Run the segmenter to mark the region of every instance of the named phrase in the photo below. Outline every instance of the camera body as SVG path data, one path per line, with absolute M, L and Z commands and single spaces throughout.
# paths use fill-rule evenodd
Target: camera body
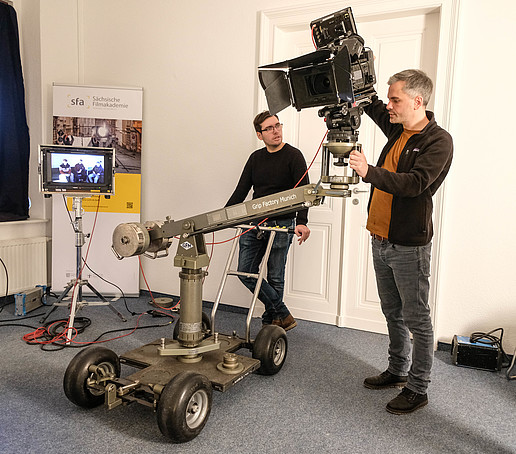
M 372 51 L 364 48 L 364 39 L 357 34 L 351 8 L 348 7 L 331 15 L 315 20 L 310 24 L 314 41 L 317 47 L 316 51 L 284 62 L 261 66 L 259 70 L 259 79 L 266 96 L 270 112 L 275 114 L 292 104 L 298 111 L 306 108 L 320 106 L 343 106 L 351 108 L 361 104 L 369 104 L 372 96 L 376 93 L 372 86 L 376 83 L 374 67 L 374 57 Z

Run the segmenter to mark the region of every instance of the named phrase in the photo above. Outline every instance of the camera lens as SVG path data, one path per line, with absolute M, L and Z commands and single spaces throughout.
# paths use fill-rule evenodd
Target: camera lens
M 329 77 L 327 73 L 322 74 L 318 74 L 310 76 L 309 84 L 310 90 L 309 90 L 312 95 L 320 95 L 329 94 L 333 93 L 331 86 L 331 82 Z

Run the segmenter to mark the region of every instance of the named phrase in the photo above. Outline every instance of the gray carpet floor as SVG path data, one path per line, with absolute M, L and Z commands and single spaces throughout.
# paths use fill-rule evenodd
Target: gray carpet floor
M 88 410 L 77 407 L 65 397 L 62 384 L 66 367 L 79 350 L 72 347 L 50 352 L 26 343 L 22 337 L 37 327 L 40 317 L 25 318 L 13 317 L 13 304 L 4 307 L 0 317 L 0 452 L 15 453 L 177 453 L 223 452 L 244 453 L 516 453 L 516 380 L 509 381 L 503 374 L 453 366 L 449 351 L 436 351 L 428 406 L 410 415 L 396 416 L 385 411 L 385 404 L 398 394 L 398 390 L 368 390 L 362 384 L 364 377 L 379 373 L 386 368 L 387 336 L 299 320 L 296 328 L 288 333 L 288 355 L 283 369 L 274 376 L 251 375 L 224 393 L 214 392 L 211 414 L 205 428 L 196 439 L 184 444 L 173 444 L 161 435 L 152 409 L 136 404 L 108 410 L 103 406 Z M 76 340 L 84 342 L 94 340 L 105 331 L 135 326 L 137 317 L 128 315 L 122 301 L 114 304 L 129 320 L 124 324 L 106 307 L 84 307 L 77 315 L 90 318 L 92 323 Z M 128 336 L 107 342 L 104 346 L 120 354 L 162 337 L 172 337 L 173 324 L 159 327 L 139 330 Z M 221 309 L 217 317 L 217 331 L 228 334 L 235 330 L 242 337 L 245 332 L 245 314 Z M 131 311 L 140 312 L 149 310 L 149 297 L 127 299 Z M 164 324 L 170 319 L 145 315 L 140 320 L 140 326 Z M 66 309 L 58 307 L 50 319 L 65 317 Z M 253 320 L 252 337 L 257 334 L 260 320 Z M 122 365 L 122 376 L 131 374 L 135 370 Z M 112 333 L 101 338 L 106 339 L 125 333 Z M 42 314 L 46 308 L 39 308 L 33 313 Z

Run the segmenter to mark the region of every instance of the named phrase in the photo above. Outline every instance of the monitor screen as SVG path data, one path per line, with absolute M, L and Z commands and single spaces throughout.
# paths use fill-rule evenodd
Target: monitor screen
M 114 148 L 101 148 L 54 145 L 39 145 L 39 151 L 40 164 L 39 168 L 41 187 L 42 193 L 70 193 L 70 195 L 84 195 L 95 194 L 114 195 L 114 181 L 113 174 L 115 154 Z

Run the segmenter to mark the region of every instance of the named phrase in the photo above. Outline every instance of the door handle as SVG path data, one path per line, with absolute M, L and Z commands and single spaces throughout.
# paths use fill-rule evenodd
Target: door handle
M 362 193 L 366 193 L 370 191 L 366 190 L 361 190 L 357 188 L 354 188 L 352 192 L 355 194 Z

